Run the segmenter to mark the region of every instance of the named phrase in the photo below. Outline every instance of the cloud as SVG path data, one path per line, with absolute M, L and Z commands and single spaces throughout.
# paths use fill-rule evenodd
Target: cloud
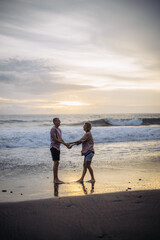
M 136 0 L 132 1 L 124 0 L 103 0 L 99 1 L 95 0 L 48 0 L 44 1 L 40 0 L 31 1 L 23 0 L 8 0 L 4 1 L 0 1 L 0 43 L 1 47 L 0 68 L 0 94 L 2 98 L 22 100 L 25 99 L 40 99 L 44 100 L 51 99 L 61 101 L 73 101 L 86 102 L 91 103 L 88 99 L 95 103 L 97 101 L 107 103 L 105 96 L 117 88 L 115 97 L 119 97 L 118 93 L 121 89 L 159 89 L 160 64 L 159 57 L 160 47 L 159 42 L 160 34 L 159 13 L 160 5 L 158 0 Z M 126 102 L 128 101 L 129 97 L 125 90 Z M 24 107 L 30 104 L 26 102 Z M 143 94 L 145 99 L 147 94 Z M 150 99 L 154 99 L 152 94 Z
M 29 60 L 25 59 L 19 59 L 12 58 L 8 59 L 1 59 L 0 62 L 0 71 L 9 72 L 18 72 L 22 73 L 24 72 L 28 72 L 32 71 L 32 73 L 50 72 L 55 70 L 55 68 L 54 66 L 50 66 L 44 59 Z
M 1 34 L 27 41 L 36 42 L 51 48 L 65 49 L 69 47 L 74 49 L 78 47 L 80 49 L 87 47 L 108 49 L 112 49 L 112 51 L 120 52 L 121 54 L 126 52 L 135 53 L 138 48 L 150 51 L 150 52 L 154 51 L 154 55 L 159 49 L 159 41 L 158 41 L 160 33 L 159 18 L 159 13 L 160 5 L 157 0 L 149 1 L 144 0 L 140 1 L 136 0 L 132 2 L 124 0 L 119 1 L 103 0 L 99 3 L 95 0 L 81 1 L 70 0 L 60 1 L 21 1 L 16 0 L 12 1 L 6 1 L 2 3 L 1 22 Z
M 87 91 L 87 89 L 91 89 L 91 86 L 84 86 L 80 84 L 76 84 L 65 82 L 65 76 L 60 72 L 63 72 L 63 67 L 60 66 L 58 67 L 52 65 L 49 60 L 25 60 L 15 59 L 10 59 L 0 60 L 0 82 L 3 83 L 3 87 L 1 89 L 1 93 L 6 91 L 7 96 L 9 95 L 9 91 L 7 94 L 8 84 L 13 87 L 12 91 L 16 91 L 16 93 L 23 92 L 28 93 L 29 95 L 33 94 L 38 95 L 48 95 L 59 92 L 83 91 Z

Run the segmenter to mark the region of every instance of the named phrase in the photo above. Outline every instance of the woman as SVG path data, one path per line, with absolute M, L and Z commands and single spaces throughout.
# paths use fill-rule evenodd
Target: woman
M 86 122 L 83 127 L 84 131 L 86 132 L 82 138 L 80 140 L 70 143 L 70 148 L 75 145 L 83 144 L 82 145 L 82 149 L 81 153 L 84 157 L 83 171 L 82 174 L 81 178 L 77 181 L 79 182 L 83 182 L 85 175 L 87 171 L 87 168 L 89 171 L 91 176 L 91 180 L 88 182 L 95 182 L 95 180 L 93 170 L 91 167 L 91 162 L 94 155 L 94 141 L 91 132 L 91 127 L 92 129 L 91 123 L 87 122 Z

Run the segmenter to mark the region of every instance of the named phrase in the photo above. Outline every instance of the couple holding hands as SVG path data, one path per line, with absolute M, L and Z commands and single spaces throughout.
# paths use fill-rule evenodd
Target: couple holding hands
M 88 122 L 85 123 L 83 127 L 84 131 L 86 132 L 83 137 L 79 140 L 74 142 L 69 143 L 65 143 L 63 139 L 62 138 L 62 133 L 60 127 L 59 129 L 60 123 L 61 123 L 59 118 L 54 118 L 53 121 L 54 126 L 52 128 L 50 132 L 50 136 L 51 144 L 50 149 L 51 153 L 53 162 L 54 160 L 53 171 L 54 183 L 58 183 L 59 184 L 64 183 L 63 181 L 59 180 L 58 175 L 58 169 L 60 158 L 60 144 L 64 144 L 68 149 L 70 149 L 75 145 L 83 144 L 82 145 L 82 149 L 81 153 L 84 157 L 83 171 L 82 174 L 81 178 L 77 181 L 82 183 L 88 168 L 89 171 L 91 176 L 91 178 L 90 182 L 93 183 L 95 182 L 94 173 L 93 175 L 93 170 L 91 167 L 91 162 L 94 155 L 94 143 L 93 138 L 91 132 L 91 124 Z

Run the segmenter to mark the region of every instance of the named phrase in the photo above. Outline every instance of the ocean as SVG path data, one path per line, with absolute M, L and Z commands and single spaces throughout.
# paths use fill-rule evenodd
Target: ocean
M 96 171 L 112 171 L 123 170 L 123 172 L 129 172 L 129 169 L 140 171 L 143 173 L 153 172 L 152 176 L 156 176 L 156 182 L 154 188 L 159 188 L 160 159 L 160 114 L 112 114 L 82 115 L 84 114 L 72 115 L 0 115 L 0 179 L 2 186 L 9 180 L 13 182 L 18 179 L 22 179 L 28 176 L 32 178 L 40 174 L 43 176 L 50 173 L 49 179 L 52 173 L 52 161 L 50 153 L 50 130 L 53 125 L 52 120 L 55 117 L 59 117 L 61 121 L 61 125 L 62 135 L 65 142 L 71 142 L 79 139 L 84 135 L 83 126 L 84 122 L 88 121 L 92 123 L 92 133 L 95 144 L 95 154 L 92 165 Z M 68 174 L 73 172 L 82 171 L 83 159 L 80 153 L 81 151 L 81 146 L 75 146 L 70 150 L 61 145 L 61 158 L 59 170 Z

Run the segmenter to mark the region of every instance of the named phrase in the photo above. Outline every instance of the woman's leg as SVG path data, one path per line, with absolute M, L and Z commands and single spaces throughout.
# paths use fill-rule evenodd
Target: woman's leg
M 93 170 L 91 167 L 91 161 L 88 161 L 87 163 L 87 167 L 89 171 L 91 176 L 91 180 L 89 181 L 94 182 L 95 182 L 95 180 Z
M 82 182 L 83 182 L 83 180 L 87 171 L 87 162 L 85 161 L 84 160 L 83 169 L 82 175 L 81 178 L 77 181 Z

